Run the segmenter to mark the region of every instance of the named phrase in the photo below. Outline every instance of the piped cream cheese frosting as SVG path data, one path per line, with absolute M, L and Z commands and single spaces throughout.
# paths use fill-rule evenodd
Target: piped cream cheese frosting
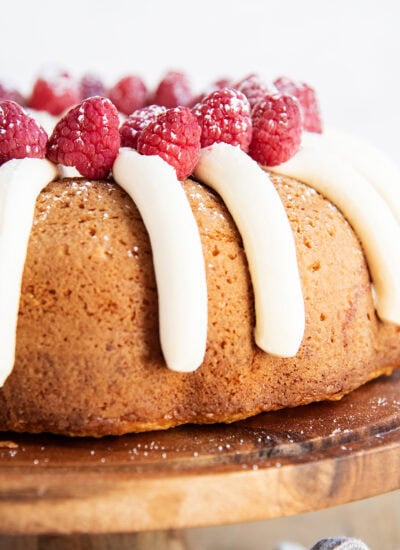
M 158 293 L 160 341 L 165 361 L 171 370 L 189 372 L 198 368 L 204 359 L 207 335 L 207 292 L 205 266 L 198 227 L 182 186 L 177 178 L 175 169 L 158 156 L 142 156 L 132 149 L 122 148 L 113 166 L 113 175 L 116 182 L 129 194 L 137 206 L 142 217 L 150 238 Z
M 383 198 L 392 211 L 400 224 L 400 170 L 394 162 L 378 149 L 362 139 L 336 129 L 328 129 L 323 134 L 319 134 L 307 132 L 303 132 L 302 141 L 303 145 L 318 148 L 323 148 L 327 153 L 337 155 L 347 162 L 369 182 Z
M 236 224 L 243 240 L 254 290 L 256 318 L 255 339 L 258 346 L 265 351 L 276 356 L 289 357 L 296 355 L 303 337 L 305 322 L 304 304 L 293 236 L 288 218 L 280 198 L 268 174 L 240 148 L 223 143 L 219 143 L 203 149 L 193 175 L 211 187 L 222 197 Z
M 16 334 L 21 285 L 28 244 L 34 213 L 36 199 L 41 190 L 57 176 L 57 168 L 47 160 L 27 158 L 10 160 L 0 167 L 0 309 L 0 332 L 1 342 L 0 365 L 0 386 L 4 384 L 14 365 Z
M 338 207 L 353 227 L 361 241 L 370 271 L 376 298 L 376 309 L 380 319 L 400 325 L 400 254 L 400 227 L 390 207 L 370 182 L 356 170 L 342 157 L 329 151 L 325 147 L 309 143 L 303 144 L 299 151 L 287 162 L 270 168 L 273 172 L 297 179 L 311 186 Z

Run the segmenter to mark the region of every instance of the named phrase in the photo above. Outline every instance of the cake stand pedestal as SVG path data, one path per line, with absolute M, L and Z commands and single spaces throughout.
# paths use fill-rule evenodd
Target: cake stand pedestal
M 269 413 L 229 425 L 187 426 L 165 431 L 99 439 L 71 439 L 47 435 L 21 435 L 3 433 L 0 441 L 0 533 L 4 535 L 37 535 L 39 543 L 34 548 L 87 548 L 81 542 L 91 535 L 99 540 L 99 534 L 126 533 L 130 548 L 185 548 L 183 528 L 216 525 L 273 518 L 317 510 L 377 495 L 400 488 L 400 371 L 370 383 L 337 402 L 327 402 Z

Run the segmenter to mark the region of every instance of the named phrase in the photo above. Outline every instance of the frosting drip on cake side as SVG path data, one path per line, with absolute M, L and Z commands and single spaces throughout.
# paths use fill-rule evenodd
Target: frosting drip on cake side
M 280 198 L 268 174 L 261 169 L 258 164 L 239 148 L 223 143 L 218 143 L 202 150 L 199 161 L 194 172 L 194 176 L 211 187 L 221 196 L 236 224 L 242 237 L 250 271 L 254 291 L 256 316 L 255 339 L 257 345 L 263 350 L 271 354 L 282 357 L 291 357 L 296 355 L 303 337 L 305 322 L 304 304 L 293 236 L 288 218 Z
M 357 137 L 352 136 L 342 131 L 336 130 L 328 129 L 322 134 L 303 132 L 302 141 L 303 145 L 317 148 L 321 148 L 330 154 L 334 154 L 343 159 L 347 162 L 369 182 L 382 197 L 390 208 L 400 224 L 400 170 L 393 161 L 372 145 Z
M 400 227 L 389 206 L 372 185 L 357 171 L 339 155 L 327 151 L 325 147 L 306 144 L 302 146 L 296 155 L 281 165 L 269 168 L 273 172 L 302 181 L 315 189 L 339 208 L 350 223 L 361 241 L 370 271 L 376 295 L 376 309 L 380 319 L 400 325 L 400 256 L 397 252 L 400 248 Z
M 184 191 L 174 169 L 158 156 L 142 156 L 132 149 L 122 148 L 114 164 L 113 173 L 115 180 L 131 197 L 138 208 L 150 237 L 158 292 L 159 308 L 160 341 L 166 363 L 171 370 L 189 372 L 198 368 L 204 359 L 207 336 L 207 290 L 204 260 L 198 228 Z
M 57 171 L 55 166 L 47 160 L 27 158 L 19 160 L 11 160 L 0 166 L 0 315 L 0 332 L 1 342 L 0 365 L 0 386 L 3 384 L 12 370 L 14 363 L 16 332 L 21 285 L 28 244 L 34 213 L 36 199 L 41 190 L 57 176 Z

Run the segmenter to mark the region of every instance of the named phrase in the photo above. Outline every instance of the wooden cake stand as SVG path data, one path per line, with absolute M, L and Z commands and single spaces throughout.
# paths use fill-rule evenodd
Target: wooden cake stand
M 164 530 L 258 520 L 311 511 L 369 497 L 400 488 L 400 372 L 367 384 L 338 402 L 327 402 L 265 414 L 229 425 L 187 426 L 165 431 L 98 439 L 71 439 L 47 435 L 32 436 L 3 433 L 0 445 L 0 533 L 25 534 L 114 533 Z

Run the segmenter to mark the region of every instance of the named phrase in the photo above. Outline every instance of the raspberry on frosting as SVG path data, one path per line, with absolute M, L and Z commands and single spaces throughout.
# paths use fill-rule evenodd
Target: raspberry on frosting
M 121 146 L 126 147 L 137 148 L 137 141 L 140 134 L 145 127 L 151 122 L 155 121 L 158 115 L 166 111 L 165 107 L 158 105 L 150 105 L 135 111 L 125 120 L 120 129 L 121 141 Z
M 264 83 L 260 77 L 256 74 L 250 74 L 241 80 L 232 87 L 242 92 L 247 98 L 250 104 L 251 108 L 259 101 L 268 93 L 272 94 L 277 91 L 274 85 L 270 84 L 268 85 Z
M 44 129 L 15 102 L 8 100 L 0 101 L 0 166 L 11 159 L 34 158 L 44 158 L 45 154 L 48 137 Z
M 47 150 L 47 156 L 51 161 L 68 166 L 74 166 L 82 176 L 89 178 L 100 179 L 108 177 L 119 150 L 120 143 L 118 111 L 109 99 L 98 97 L 93 97 L 85 100 L 79 105 L 71 109 L 57 124 L 49 140 Z
M 23 97 L 19 91 L 13 88 L 8 87 L 7 85 L 1 82 L 0 83 L 0 101 L 5 100 L 10 100 L 15 102 L 19 104 L 20 105 L 24 105 L 25 101 Z
M 231 79 L 227 77 L 220 77 L 212 83 L 212 88 L 216 90 L 229 87 L 235 87 Z
M 298 100 L 291 95 L 276 93 L 277 94 L 267 95 L 260 101 L 255 106 L 252 112 L 253 130 L 253 134 L 249 149 L 249 155 L 260 164 L 268 166 L 273 166 L 278 165 L 288 160 L 296 153 L 300 146 L 302 129 L 302 119 L 301 112 Z
M 105 87 L 101 79 L 97 76 L 88 72 L 87 74 L 83 75 L 79 82 L 80 88 L 80 96 L 81 100 L 96 96 L 105 96 Z
M 204 99 L 208 95 L 212 92 L 218 90 L 225 88 L 233 88 L 235 87 L 230 79 L 222 77 L 217 80 L 213 81 L 208 87 L 192 99 L 191 106 L 194 107 Z
M 223 89 L 212 92 L 193 108 L 193 112 L 197 118 L 201 128 L 201 146 L 206 147 L 214 143 L 223 142 L 236 146 L 237 145 L 247 153 L 252 134 L 252 125 L 249 101 L 247 99 L 244 94 L 237 90 L 230 88 L 223 88 Z
M 298 99 L 302 110 L 303 120 L 303 127 L 306 131 L 318 133 L 322 133 L 322 122 L 317 98 L 315 90 L 310 86 L 303 82 L 297 82 L 286 77 L 279 77 L 274 83 L 278 90 L 284 93 L 290 94 Z
M 148 124 L 142 131 L 138 139 L 137 146 L 138 152 L 145 155 L 158 155 L 175 168 L 178 179 L 182 180 L 191 174 L 198 160 L 200 151 L 200 139 L 201 129 L 194 114 L 187 107 L 178 107 L 170 109 L 163 113 L 157 116 L 156 120 Z
M 80 101 L 80 92 L 78 82 L 65 72 L 57 72 L 51 74 L 40 76 L 35 83 L 28 103 L 30 108 L 46 111 L 55 116 L 60 115 L 67 109 Z
M 145 84 L 141 78 L 137 76 L 132 75 L 121 78 L 109 91 L 107 95 L 121 113 L 128 115 L 145 105 L 147 96 L 147 89 Z
M 193 95 L 189 79 L 185 73 L 177 71 L 169 71 L 160 82 L 154 94 L 152 101 L 152 103 L 164 106 L 168 108 L 171 108 L 179 106 L 188 106 L 193 104 Z

